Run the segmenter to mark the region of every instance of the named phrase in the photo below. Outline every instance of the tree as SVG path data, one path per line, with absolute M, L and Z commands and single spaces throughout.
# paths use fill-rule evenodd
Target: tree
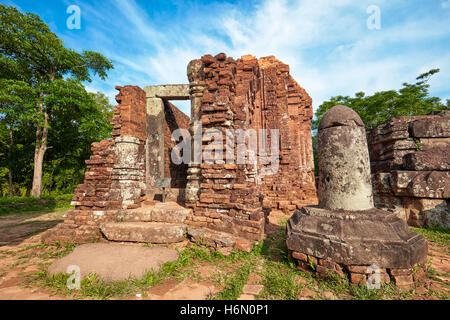
M 345 105 L 353 109 L 358 113 L 365 125 L 366 130 L 370 130 L 389 119 L 398 116 L 425 115 L 434 110 L 441 110 L 450 109 L 450 101 L 447 100 L 445 106 L 439 97 L 429 97 L 429 86 L 428 82 L 431 76 L 439 72 L 439 69 L 433 69 L 418 76 L 415 84 L 403 83 L 403 87 L 399 91 L 393 90 L 377 92 L 370 96 L 366 96 L 364 92 L 355 93 L 355 97 L 343 96 L 337 96 L 333 97 L 328 101 L 323 102 L 317 109 L 315 113 L 315 118 L 312 122 L 314 156 L 316 164 L 316 175 L 317 173 L 317 131 L 320 121 L 328 110 L 337 105 Z
M 70 99 L 65 101 L 66 91 L 77 92 L 80 97 L 74 101 L 81 101 L 82 103 L 65 108 L 66 112 L 53 113 L 50 123 L 52 129 L 49 135 L 48 141 L 51 146 L 47 153 L 46 160 L 49 164 L 44 170 L 46 174 L 43 184 L 45 190 L 49 191 L 55 184 L 58 184 L 57 188 L 67 190 L 67 192 L 73 191 L 73 184 L 78 183 L 83 177 L 85 166 L 85 161 L 91 154 L 91 143 L 109 137 L 112 127 L 109 122 L 112 115 L 112 107 L 105 96 L 101 93 L 91 93 L 85 94 L 85 87 L 75 81 L 70 87 L 63 91 L 59 90 L 50 94 L 47 98 L 47 104 L 51 105 L 55 103 L 66 105 L 72 103 Z
M 427 83 L 431 76 L 439 72 L 439 69 L 433 69 L 415 78 L 417 81 L 415 84 L 403 83 L 403 88 L 397 91 L 393 90 L 377 92 L 371 96 L 367 96 L 362 92 L 356 93 L 354 98 L 347 96 L 337 96 L 333 97 L 328 101 L 323 102 L 318 108 L 315 113 L 315 118 L 312 123 L 312 129 L 316 130 L 324 114 L 330 109 L 336 105 L 345 105 L 351 108 L 357 112 L 365 124 L 367 131 L 391 118 L 399 116 L 425 115 L 431 111 L 449 109 L 449 100 L 447 100 L 447 105 L 442 104 L 440 97 L 429 97 L 429 84 Z
M 113 68 L 111 61 L 99 53 L 91 51 L 85 51 L 78 53 L 71 49 L 65 47 L 63 43 L 36 14 L 29 13 L 23 14 L 13 7 L 0 4 L 0 62 L 2 68 L 8 68 L 15 65 L 26 68 L 27 82 L 37 93 L 36 112 L 37 116 L 36 125 L 33 180 L 32 189 L 32 195 L 36 197 L 40 196 L 42 189 L 42 172 L 45 153 L 48 149 L 48 141 L 50 126 L 50 117 L 75 106 L 80 106 L 83 102 L 87 93 L 81 94 L 76 88 L 75 82 L 86 81 L 90 82 L 92 75 L 97 75 L 102 79 L 106 79 L 107 71 Z M 58 91 L 67 93 L 65 101 L 56 101 L 51 97 Z
M 110 103 L 108 98 L 104 93 L 100 92 L 95 92 L 97 93 L 90 93 L 91 96 L 94 100 L 104 116 L 108 121 L 112 118 L 114 114 L 113 107 Z
M 34 96 L 34 90 L 25 82 L 18 80 L 9 80 L 0 78 L 0 120 L 8 131 L 8 142 L 3 141 L 6 146 L 7 144 L 6 161 L 6 166 L 8 169 L 8 173 L 9 197 L 13 196 L 13 178 L 14 166 L 17 162 L 16 154 L 14 146 L 14 133 L 20 130 L 23 123 L 32 120 L 34 115 L 33 105 L 35 101 Z

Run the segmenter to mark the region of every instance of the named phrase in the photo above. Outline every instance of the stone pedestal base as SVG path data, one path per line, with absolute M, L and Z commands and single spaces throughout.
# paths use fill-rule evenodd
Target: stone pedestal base
M 392 278 L 399 287 L 408 287 L 415 281 L 413 270 L 416 266 L 423 264 L 426 260 L 428 249 L 427 241 L 420 235 L 410 230 L 405 221 L 392 213 L 377 209 L 372 209 L 361 211 L 331 211 L 316 207 L 304 207 L 303 209 L 297 210 L 289 220 L 287 226 L 287 246 L 291 255 L 297 262 L 298 268 L 304 271 L 314 271 L 320 276 L 325 276 L 330 272 L 343 277 L 348 277 L 351 282 L 357 284 L 361 282 L 365 283 L 374 273 L 378 273 L 380 283 L 389 282 Z

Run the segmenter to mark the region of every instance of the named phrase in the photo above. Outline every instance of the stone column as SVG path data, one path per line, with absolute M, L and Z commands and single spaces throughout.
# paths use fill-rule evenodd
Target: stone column
M 297 264 L 297 268 L 304 271 L 315 271 L 318 277 L 326 277 L 330 271 L 341 277 L 349 276 L 349 280 L 356 285 L 374 280 L 373 272 L 379 273 L 378 283 L 394 281 L 399 286 L 413 284 L 413 273 L 416 265 L 425 263 L 427 258 L 427 242 L 424 237 L 410 230 L 405 222 L 394 213 L 377 209 L 373 205 L 369 160 L 366 136 L 363 122 L 355 111 L 345 106 L 336 106 L 327 112 L 319 124 L 318 134 L 319 206 L 306 206 L 296 211 L 288 221 L 286 229 L 287 235 L 286 244 Z M 311 260 L 317 265 L 313 269 L 310 264 Z
M 165 119 L 164 106 L 164 102 L 161 98 L 153 97 L 147 97 L 147 130 L 146 153 L 146 177 L 147 193 L 151 193 L 157 180 L 164 177 L 164 164 L 165 160 L 164 149 Z
M 368 151 L 366 135 L 364 125 L 359 116 L 355 111 L 345 106 L 335 106 L 325 114 L 320 123 L 318 130 L 318 158 L 319 184 L 318 188 L 319 206 L 322 208 L 332 210 L 365 210 L 374 208 L 373 202 L 369 155 Z
M 193 60 L 188 64 L 187 73 L 190 84 L 191 115 L 190 124 L 191 146 L 191 161 L 189 164 L 185 197 L 186 201 L 192 203 L 198 200 L 198 193 L 200 186 L 200 165 L 197 153 L 197 158 L 195 153 L 202 152 L 201 137 L 199 145 L 195 142 L 199 139 L 195 139 L 197 134 L 202 134 L 200 129 L 196 124 L 200 123 L 201 107 L 203 92 L 205 87 L 204 65 L 201 59 Z
M 139 151 L 140 139 L 130 136 L 120 136 L 115 139 L 115 143 L 114 150 L 116 162 L 115 162 L 112 173 L 113 186 L 111 194 L 113 199 L 122 200 L 122 208 L 126 209 L 134 205 L 136 200 L 141 196 L 141 191 L 144 187 L 142 182 L 143 174 L 140 169 L 142 165 L 142 159 L 139 158 Z

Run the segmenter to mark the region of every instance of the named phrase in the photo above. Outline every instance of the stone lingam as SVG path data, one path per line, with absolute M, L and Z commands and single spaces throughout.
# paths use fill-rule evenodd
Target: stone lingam
M 423 265 L 427 258 L 428 245 L 424 237 L 410 230 L 405 221 L 393 213 L 374 208 L 373 202 L 369 155 L 364 124 L 356 112 L 345 106 L 335 106 L 325 114 L 318 127 L 318 167 L 319 175 L 318 188 L 319 206 L 308 206 L 296 211 L 287 223 L 287 245 L 290 256 L 296 260 L 298 268 L 303 271 L 314 271 L 318 276 L 327 277 L 332 273 L 348 278 L 354 284 L 364 283 L 371 284 L 375 278 L 380 284 L 392 281 L 399 287 L 410 288 L 423 272 L 423 268 L 416 268 Z

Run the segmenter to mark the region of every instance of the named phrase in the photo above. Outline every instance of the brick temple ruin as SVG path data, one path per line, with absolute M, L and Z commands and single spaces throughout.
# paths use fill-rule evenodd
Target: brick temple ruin
M 336 106 L 326 114 L 319 125 L 318 138 L 319 173 L 316 190 L 311 131 L 312 101 L 307 92 L 289 75 L 289 66 L 271 56 L 258 59 L 248 54 L 236 60 L 222 53 L 215 56 L 206 55 L 189 63 L 186 70 L 189 84 L 149 86 L 142 89 L 136 86 L 118 87 L 117 104 L 114 110 L 112 138 L 92 144 L 93 155 L 86 162 L 88 168 L 83 184 L 78 185 L 72 204 L 76 207 L 65 215 L 65 220 L 42 236 L 43 243 L 82 243 L 103 240 L 162 244 L 177 243 L 189 240 L 209 245 L 218 250 L 235 248 L 250 251 L 254 242 L 264 239 L 267 218 L 271 211 L 280 211 L 291 217 L 287 226 L 287 244 L 290 256 L 297 261 L 298 268 L 326 277 L 330 271 L 355 283 L 368 282 L 373 274 L 372 266 L 378 269 L 379 282 L 394 281 L 397 285 L 409 287 L 417 280 L 416 268 L 423 265 L 427 252 L 427 242 L 423 237 L 409 230 L 408 226 L 450 226 L 450 111 L 437 111 L 425 116 L 410 116 L 390 119 L 366 134 L 361 118 L 354 111 L 344 106 Z M 172 100 L 191 100 L 190 118 L 172 104 Z M 256 135 L 256 147 L 249 148 L 253 131 Z M 163 191 L 158 184 L 171 181 Z M 250 133 L 240 138 L 239 132 Z M 245 162 L 235 161 L 244 156 Z
M 194 241 L 200 240 L 216 248 L 228 247 L 249 250 L 253 242 L 263 239 L 266 216 L 272 210 L 279 210 L 289 214 L 303 206 L 317 203 L 311 135 L 312 101 L 309 95 L 289 74 L 289 66 L 271 56 L 258 59 L 248 55 L 235 60 L 222 53 L 215 56 L 206 55 L 189 63 L 187 70 L 189 84 L 149 86 L 142 89 L 136 86 L 118 87 L 117 103 L 111 123 L 114 127 L 111 139 L 92 144 L 93 155 L 86 162 L 88 167 L 83 184 L 78 186 L 73 201 L 75 209 L 68 212 L 63 222 L 43 236 L 44 243 L 65 242 L 79 243 L 97 241 L 104 237 L 108 240 L 157 243 L 171 243 L 183 241 L 187 236 Z M 174 164 L 171 157 L 175 144 L 171 136 L 176 129 L 187 129 L 193 137 L 213 128 L 225 134 L 230 130 L 265 130 L 264 144 L 269 150 L 259 147 L 245 164 L 220 160 Z M 244 141 L 235 139 L 222 144 L 222 154 L 231 153 L 235 159 Z M 278 144 L 277 170 L 272 170 L 271 164 L 261 160 L 261 155 L 270 153 L 270 144 Z M 166 203 L 161 202 L 161 190 L 155 187 L 160 178 L 172 178 Z M 191 100 L 191 118 L 185 115 L 170 102 L 172 100 Z M 207 150 L 214 141 L 203 135 L 197 148 Z M 279 140 L 272 139 L 272 129 L 278 130 Z M 215 143 L 214 154 L 218 152 Z

